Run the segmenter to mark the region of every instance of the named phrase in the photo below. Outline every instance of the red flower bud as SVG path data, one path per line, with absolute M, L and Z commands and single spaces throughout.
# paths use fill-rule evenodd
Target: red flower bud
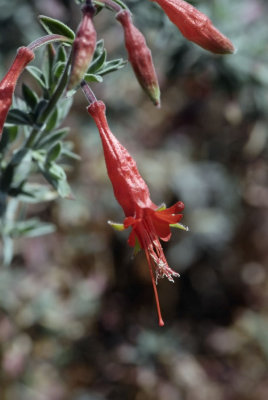
M 26 47 L 19 48 L 15 59 L 9 70 L 5 76 L 0 83 L 0 135 L 1 135 L 6 118 L 10 107 L 12 103 L 12 98 L 15 88 L 18 79 L 21 73 L 28 63 L 33 60 L 34 56 L 34 52 Z
M 168 209 L 164 206 L 159 208 L 151 201 L 149 190 L 145 182 L 139 173 L 135 161 L 128 152 L 114 136 L 108 126 L 105 114 L 105 106 L 103 102 L 99 101 L 94 101 L 88 108 L 88 112 L 93 118 L 98 128 L 102 142 L 108 175 L 113 186 L 115 196 L 124 211 L 126 217 L 123 224 L 117 224 L 111 223 L 115 228 L 121 230 L 129 227 L 133 228 L 128 241 L 129 245 L 136 248 L 139 247 L 145 250 L 151 276 L 156 302 L 160 326 L 164 325 L 161 314 L 156 286 L 157 280 L 160 278 L 167 277 L 169 281 L 174 282 L 173 278 L 180 275 L 169 267 L 165 257 L 159 239 L 167 241 L 171 238 L 170 225 L 183 229 L 182 225 L 177 223 L 183 218 L 180 213 L 184 208 L 183 202 L 178 202 Z
M 88 68 L 93 57 L 96 45 L 96 33 L 95 28 L 93 24 L 92 18 L 94 13 L 94 8 L 89 6 L 84 6 L 82 20 L 78 28 L 75 39 L 73 43 L 72 52 L 72 59 L 71 72 L 70 79 L 68 85 L 68 90 L 69 90 L 80 84 L 81 81 Z
M 146 43 L 145 39 L 143 35 L 133 24 L 131 16 L 129 10 L 121 10 L 116 16 L 117 20 L 122 24 L 124 31 L 125 41 L 125 45 L 128 53 L 128 57 L 137 78 L 140 84 L 156 106 L 160 106 L 160 91 L 157 77 L 152 58 L 151 52 Z
M 185 1 L 183 0 L 151 0 L 157 2 L 163 9 L 169 18 L 178 28 L 185 37 L 187 39 L 197 44 L 205 49 L 217 54 L 223 54 L 234 53 L 235 49 L 231 41 L 217 30 L 207 16 Z

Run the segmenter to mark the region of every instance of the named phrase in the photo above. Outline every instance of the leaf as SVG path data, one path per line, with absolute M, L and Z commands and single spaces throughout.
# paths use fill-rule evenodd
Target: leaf
M 2 137 L 0 143 L 0 159 L 4 152 L 13 141 L 17 138 L 18 130 L 18 126 L 9 124 L 6 123 L 3 129 Z
M 45 131 L 49 132 L 56 126 L 58 118 L 58 111 L 56 107 L 55 109 L 50 116 L 46 124 Z
M 65 118 L 69 112 L 71 106 L 73 102 L 73 99 L 71 98 L 66 98 L 66 97 L 60 100 L 59 101 L 57 105 L 58 115 L 57 127 L 58 126 L 59 126 Z
M 100 70 L 98 70 L 98 74 L 100 75 L 104 75 L 113 71 L 115 71 L 124 67 L 127 63 L 127 61 L 122 59 L 117 59 L 106 62 Z
M 91 74 L 97 71 L 102 67 L 106 60 L 107 53 L 105 49 L 104 48 L 103 52 L 98 55 L 95 59 L 95 60 L 93 59 L 92 63 L 91 63 L 89 68 L 87 72 L 87 73 Z
M 41 15 L 38 17 L 41 24 L 46 31 L 50 34 L 59 34 L 67 37 L 71 39 L 73 41 L 75 37 L 75 33 L 66 25 L 60 21 L 46 16 Z
M 60 45 L 58 48 L 56 58 L 56 62 L 63 62 L 65 63 L 67 59 L 67 56 L 64 46 Z
M 84 80 L 89 83 L 92 82 L 102 82 L 103 80 L 103 79 L 100 75 L 90 74 L 85 74 L 84 76 Z
M 59 79 L 63 72 L 65 68 L 65 62 L 60 61 L 56 63 L 53 69 L 52 73 L 52 77 L 58 82 Z
M 25 101 L 28 106 L 33 110 L 36 106 L 38 102 L 38 97 L 36 93 L 30 89 L 27 85 L 23 83 L 22 86 L 22 93 Z
M 25 221 L 20 221 L 14 224 L 10 230 L 9 235 L 14 238 L 14 237 L 18 237 L 22 236 L 27 237 L 34 237 L 43 235 L 51 233 L 55 231 L 55 226 L 52 224 L 42 222 L 38 219 L 33 218 Z
M 9 123 L 19 125 L 32 125 L 32 119 L 29 114 L 19 109 L 10 109 L 6 121 Z
M 48 100 L 46 100 L 42 99 L 38 104 L 34 112 L 34 117 L 35 121 L 37 121 L 39 117 L 42 113 L 43 111 L 46 107 L 48 103 Z
M 46 135 L 41 141 L 40 139 L 39 146 L 40 148 L 45 147 L 52 144 L 57 141 L 61 139 L 66 135 L 69 133 L 70 129 L 68 128 L 62 128 L 60 129 L 50 133 L 50 135 Z
M 46 88 L 46 84 L 44 75 L 42 71 L 38 68 L 34 66 L 27 66 L 26 69 L 34 78 L 40 85 L 42 88 Z
M 44 176 L 47 180 L 57 191 L 60 196 L 64 198 L 72 196 L 71 195 L 71 190 L 69 185 L 67 181 L 66 175 L 62 167 L 53 162 L 49 164 L 45 164 L 43 158 L 41 161 L 41 153 L 39 152 L 40 161 L 38 161 L 38 165 L 40 169 Z
M 46 159 L 46 163 L 50 163 L 54 161 L 60 156 L 62 148 L 62 146 L 60 142 L 58 142 L 50 148 L 47 154 Z
M 62 149 L 61 155 L 64 156 L 69 157 L 67 158 L 71 158 L 79 161 L 80 159 L 81 161 L 81 157 L 77 154 L 67 149 Z
M 19 195 L 19 199 L 22 201 L 29 203 L 36 203 L 48 201 L 52 201 L 58 197 L 58 193 L 54 190 L 50 190 L 49 186 L 36 183 L 26 183 L 23 188 L 23 192 Z
M 22 149 L 17 152 L 13 158 L 11 162 L 11 165 L 15 166 L 15 169 L 12 181 L 12 186 L 18 186 L 26 179 L 27 179 L 32 167 L 32 153 L 31 149 L 22 148 Z

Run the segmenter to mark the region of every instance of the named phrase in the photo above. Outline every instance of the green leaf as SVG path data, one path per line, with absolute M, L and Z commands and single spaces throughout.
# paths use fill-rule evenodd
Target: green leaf
M 51 147 L 47 153 L 46 159 L 46 163 L 50 163 L 54 161 L 60 156 L 62 148 L 62 146 L 60 142 L 57 142 L 56 144 Z
M 43 99 L 38 103 L 38 104 L 35 110 L 34 111 L 34 120 L 37 121 L 39 117 L 42 113 L 43 111 L 46 107 L 48 103 L 48 101 Z
M 38 203 L 47 201 L 51 201 L 57 198 L 58 197 L 58 193 L 54 190 L 50 190 L 49 186 L 36 183 L 26 183 L 23 188 L 23 192 L 19 195 L 19 200 L 29 203 Z
M 81 157 L 77 154 L 67 149 L 64 149 L 63 147 L 61 154 L 63 156 L 65 156 L 72 159 L 79 160 L 77 161 L 81 160 Z
M 46 88 L 46 84 L 44 75 L 42 71 L 38 68 L 34 66 L 30 66 L 26 67 L 26 69 L 34 78 L 40 85 L 42 88 Z
M 127 61 L 122 59 L 117 59 L 106 62 L 101 69 L 98 70 L 98 74 L 100 75 L 104 75 L 111 72 L 115 71 L 124 67 L 127 63 Z
M 15 237 L 34 237 L 43 235 L 51 233 L 55 231 L 55 226 L 52 224 L 48 223 L 44 223 L 42 222 L 38 219 L 33 218 L 25 221 L 20 221 L 14 224 L 10 230 L 9 235 L 14 238 Z
M 87 72 L 87 73 L 91 74 L 96 72 L 97 71 L 102 67 L 106 60 L 107 53 L 105 49 L 94 59 L 93 59 L 92 63 L 91 63 L 89 68 Z
M 58 82 L 59 79 L 63 72 L 65 68 L 65 62 L 60 61 L 56 63 L 53 69 L 52 73 L 52 77 Z
M 47 180 L 57 191 L 59 195 L 60 196 L 65 198 L 67 197 L 71 197 L 71 190 L 69 185 L 67 181 L 66 175 L 62 167 L 53 162 L 48 164 L 44 163 L 44 159 L 40 151 L 39 152 L 35 152 L 35 157 L 39 157 L 38 165 L 40 169 L 44 176 Z
M 73 102 L 73 99 L 71 98 L 66 98 L 66 97 L 59 100 L 57 105 L 58 115 L 57 126 L 61 126 L 60 125 L 63 121 L 69 112 L 71 106 Z
M 50 116 L 46 124 L 45 132 L 49 132 L 56 126 L 58 118 L 58 111 L 56 107 L 55 109 Z
M 39 145 L 40 148 L 46 147 L 52 144 L 61 139 L 66 135 L 69 133 L 70 129 L 68 128 L 62 128 L 58 130 L 57 130 L 46 135 L 40 140 Z
M 60 45 L 58 48 L 56 58 L 56 62 L 63 62 L 65 63 L 67 59 L 67 56 L 64 46 Z
M 103 79 L 100 75 L 90 74 L 85 74 L 84 76 L 84 80 L 89 83 L 92 82 L 102 82 L 103 80 Z
M 27 149 L 23 148 L 17 152 L 13 158 L 11 162 L 12 165 L 15 166 L 15 170 L 12 182 L 12 186 L 17 186 L 21 185 L 21 183 L 27 179 L 32 167 L 32 153 L 31 149 Z
M 23 83 L 22 86 L 22 93 L 25 101 L 28 106 L 33 110 L 36 106 L 38 102 L 38 97 L 36 93 L 30 89 L 27 85 Z
M 2 155 L 3 157 L 4 152 L 13 141 L 17 138 L 18 130 L 18 126 L 9 124 L 6 123 L 3 129 L 2 137 L 0 143 L 0 160 Z
M 50 34 L 59 34 L 67 37 L 73 41 L 75 37 L 75 33 L 66 25 L 60 21 L 46 16 L 41 15 L 38 17 L 41 24 L 46 31 Z
M 11 124 L 22 125 L 32 125 L 32 119 L 29 114 L 19 109 L 10 109 L 6 121 L 7 122 Z

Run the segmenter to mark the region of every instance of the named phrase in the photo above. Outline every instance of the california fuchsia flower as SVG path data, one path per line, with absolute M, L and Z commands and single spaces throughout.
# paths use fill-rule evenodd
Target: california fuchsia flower
M 72 89 L 80 83 L 90 64 L 91 60 L 92 60 L 96 45 L 96 33 L 92 18 L 94 14 L 94 7 L 89 5 L 85 5 L 82 9 L 83 15 L 82 20 L 78 28 L 75 39 L 73 43 L 72 53 L 72 57 L 71 74 L 68 86 L 68 90 Z
M 151 52 L 146 43 L 145 39 L 143 35 L 134 25 L 129 10 L 123 10 L 116 14 L 117 19 L 122 25 L 124 30 L 125 44 L 128 53 L 128 57 L 137 78 L 140 84 L 144 90 L 148 95 L 156 106 L 160 106 L 160 91 L 157 77 L 152 58 Z
M 31 50 L 26 47 L 19 48 L 15 59 L 9 70 L 5 76 L 0 83 L 0 135 L 1 135 L 6 118 L 10 107 L 12 103 L 12 98 L 15 88 L 18 79 L 21 73 L 28 63 L 34 58 L 34 54 L 32 50 Z
M 164 206 L 158 207 L 151 201 L 148 187 L 139 173 L 135 161 L 128 152 L 113 135 L 108 126 L 105 114 L 105 106 L 103 102 L 99 101 L 94 101 L 88 108 L 88 112 L 94 119 L 99 131 L 103 147 L 107 170 L 110 179 L 113 186 L 114 193 L 117 200 L 123 209 L 125 214 L 124 224 L 110 223 L 117 229 L 121 230 L 131 227 L 132 229 L 128 241 L 129 245 L 133 247 L 137 250 L 141 247 L 145 251 L 148 263 L 154 290 L 160 326 L 164 325 L 160 309 L 156 283 L 159 278 L 167 277 L 172 283 L 174 278 L 180 275 L 169 267 L 165 257 L 159 240 L 168 241 L 171 236 L 170 226 L 178 227 L 185 230 L 184 226 L 178 223 L 182 217 L 180 213 L 184 208 L 183 202 L 178 202 L 168 209 Z
M 151 0 L 157 2 L 163 9 L 169 18 L 178 28 L 187 39 L 197 44 L 205 49 L 218 54 L 224 54 L 233 53 L 235 50 L 231 41 L 220 32 L 216 28 L 208 17 L 184 0 Z

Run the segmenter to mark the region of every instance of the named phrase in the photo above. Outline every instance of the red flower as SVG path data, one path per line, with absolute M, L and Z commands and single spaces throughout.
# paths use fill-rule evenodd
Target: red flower
M 34 52 L 26 47 L 21 47 L 18 51 L 15 59 L 9 70 L 5 76 L 0 83 L 0 136 L 10 107 L 12 103 L 12 98 L 15 88 L 18 79 L 21 73 L 28 63 L 33 60 L 34 56 Z
M 105 114 L 105 106 L 103 102 L 99 101 L 95 101 L 88 107 L 88 111 L 95 121 L 101 137 L 108 174 L 113 186 L 115 197 L 123 209 L 126 217 L 123 224 L 110 223 L 116 228 L 122 230 L 131 227 L 132 229 L 128 241 L 129 245 L 137 249 L 141 248 L 145 251 L 153 284 L 160 326 L 164 325 L 160 309 L 156 285 L 158 279 L 166 277 L 173 282 L 173 278 L 180 275 L 175 272 L 169 267 L 165 257 L 159 239 L 167 241 L 171 238 L 170 225 L 184 229 L 183 225 L 177 223 L 183 218 L 180 213 L 184 207 L 183 203 L 179 202 L 167 209 L 163 206 L 159 208 L 151 201 L 149 190 L 145 182 L 139 173 L 135 161 L 128 152 L 113 135 L 108 126 Z
M 124 30 L 125 44 L 128 53 L 128 57 L 137 78 L 141 86 L 156 106 L 160 106 L 160 91 L 157 77 L 152 58 L 151 52 L 147 45 L 143 35 L 133 24 L 130 12 L 127 10 L 122 10 L 116 15 L 116 19 L 122 24 Z
M 231 41 L 218 31 L 207 16 L 185 1 L 183 0 L 151 0 L 157 2 L 163 9 L 169 18 L 178 28 L 187 39 L 197 44 L 205 49 L 218 54 L 224 54 L 233 53 L 235 50 Z

